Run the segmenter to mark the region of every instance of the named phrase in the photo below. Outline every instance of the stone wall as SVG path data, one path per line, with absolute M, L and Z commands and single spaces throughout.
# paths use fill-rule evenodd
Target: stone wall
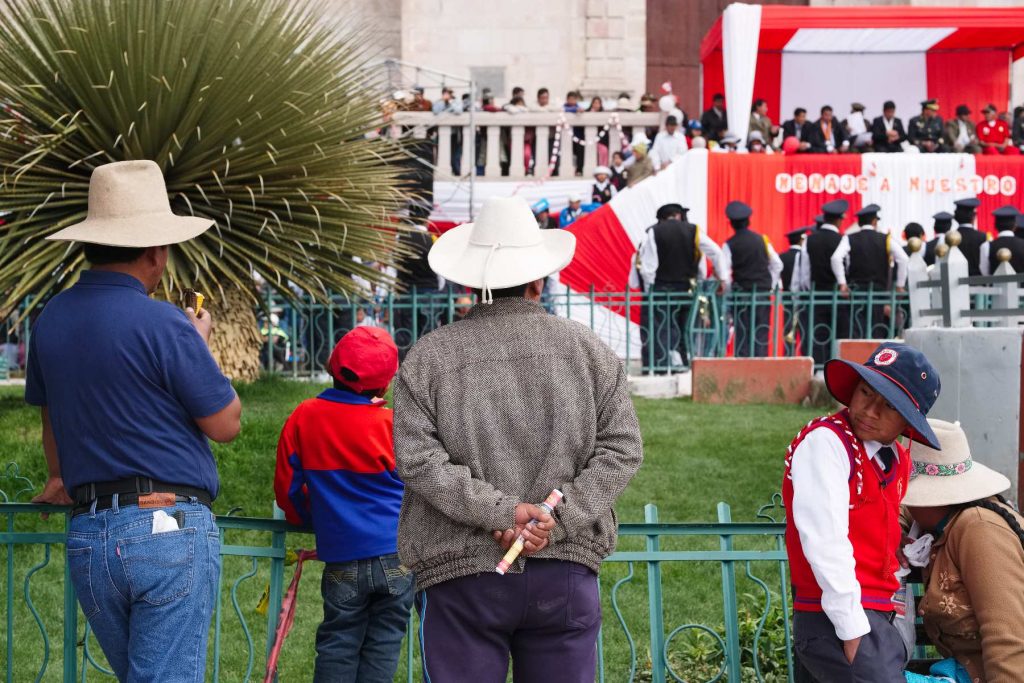
M 472 0 L 401 0 L 401 60 L 468 79 L 472 73 L 489 73 L 503 88 L 495 94 L 500 104 L 506 101 L 513 85 L 525 87 L 528 105 L 533 105 L 537 88 L 549 87 L 554 103 L 560 103 L 569 89 L 581 89 L 585 96 L 597 94 L 611 97 L 627 90 L 637 99 L 644 87 L 646 62 L 646 0 L 522 0 L 517 3 L 483 3 Z M 428 98 L 436 95 L 440 81 L 426 82 Z M 460 85 L 454 86 L 458 93 L 466 89 Z

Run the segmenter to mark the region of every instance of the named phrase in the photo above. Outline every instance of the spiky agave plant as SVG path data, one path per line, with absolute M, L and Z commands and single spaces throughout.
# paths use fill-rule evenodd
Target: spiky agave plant
M 393 262 L 397 255 L 390 219 L 404 194 L 394 166 L 394 146 L 368 135 L 379 123 L 380 114 L 369 79 L 373 31 L 338 24 L 317 0 L 0 0 L 0 214 L 7 213 L 0 229 L 0 321 L 28 296 L 35 303 L 72 282 L 85 265 L 81 245 L 45 241 L 43 237 L 86 217 L 89 175 L 97 164 L 129 159 L 153 159 L 163 168 L 174 212 L 210 217 L 217 225 L 199 238 L 173 247 L 160 294 L 171 300 L 182 287 L 192 286 L 212 297 L 218 321 L 218 346 L 230 356 L 227 370 L 248 379 L 258 372 L 254 272 L 287 296 L 290 283 L 322 300 L 330 292 L 354 292 L 353 273 L 379 283 L 381 272 L 353 260 Z

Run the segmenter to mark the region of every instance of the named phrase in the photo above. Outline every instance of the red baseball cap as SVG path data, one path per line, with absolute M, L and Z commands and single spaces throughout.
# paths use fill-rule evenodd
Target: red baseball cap
M 397 346 L 386 330 L 377 327 L 361 326 L 350 331 L 341 338 L 333 350 L 328 361 L 328 372 L 336 379 L 358 392 L 385 388 L 391 381 L 398 370 L 399 363 Z

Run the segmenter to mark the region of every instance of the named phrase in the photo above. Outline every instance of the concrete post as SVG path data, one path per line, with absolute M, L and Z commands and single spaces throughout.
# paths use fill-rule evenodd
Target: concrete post
M 960 283 L 961 279 L 968 277 L 969 271 L 967 260 L 958 247 L 961 241 L 961 234 L 957 231 L 950 231 L 947 235 L 945 240 L 949 250 L 945 257 L 939 260 L 940 270 L 940 276 L 942 280 L 942 297 L 943 323 L 945 327 L 971 327 L 971 320 L 963 316 L 963 312 L 970 309 L 970 287 Z
M 1019 286 L 1016 281 L 997 284 L 993 286 L 993 304 L 994 308 L 1007 311 L 1020 309 Z M 1011 253 L 1006 249 L 1000 249 L 996 256 L 1000 263 L 994 274 L 998 276 L 1007 275 L 1014 275 L 1015 272 L 1010 263 Z M 1017 327 L 1021 322 L 1023 316 L 1015 316 L 1007 315 L 1000 318 L 996 325 L 1003 327 Z
M 935 325 L 938 321 L 938 317 L 925 315 L 923 311 L 933 307 L 932 303 L 934 288 L 930 287 L 921 287 L 920 283 L 926 283 L 930 281 L 930 274 L 923 256 L 923 242 L 917 237 L 909 239 L 908 245 L 911 254 L 908 266 L 908 281 L 911 311 L 912 327 L 926 327 Z

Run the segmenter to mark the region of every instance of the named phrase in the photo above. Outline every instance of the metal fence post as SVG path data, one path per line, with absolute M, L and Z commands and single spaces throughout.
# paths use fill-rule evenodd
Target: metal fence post
M 741 676 L 741 651 L 739 637 L 738 614 L 735 568 L 733 560 L 723 560 L 721 564 L 723 591 L 723 613 L 725 625 L 726 658 L 729 676 L 729 680 L 739 681 Z M 728 524 L 732 522 L 730 508 L 728 504 L 720 502 L 717 507 L 719 524 Z M 720 547 L 722 551 L 733 551 L 733 543 L 731 535 L 722 534 L 720 538 Z
M 656 560 L 648 560 L 647 565 L 648 581 L 649 617 L 650 625 L 652 681 L 660 682 L 665 680 L 664 652 L 664 642 L 665 634 L 664 627 L 662 582 L 660 562 Z M 660 551 L 660 544 L 659 535 L 655 533 L 646 536 L 646 549 L 648 553 L 654 553 Z M 648 504 L 644 506 L 645 523 L 654 524 L 658 523 L 658 514 L 656 505 Z

